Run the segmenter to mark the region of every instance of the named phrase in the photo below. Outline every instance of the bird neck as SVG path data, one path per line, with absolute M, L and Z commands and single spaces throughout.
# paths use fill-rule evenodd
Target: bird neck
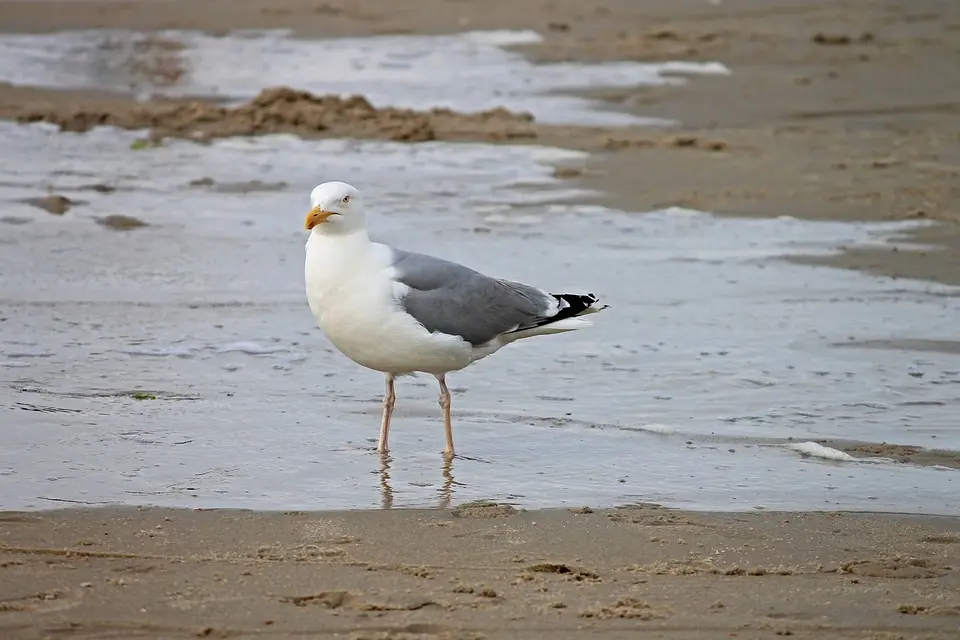
M 341 230 L 334 232 L 313 228 L 307 243 L 307 252 L 328 255 L 347 255 L 365 251 L 371 243 L 366 229 L 362 228 L 349 231 Z
M 318 318 L 323 309 L 334 303 L 345 286 L 358 277 L 363 277 L 370 263 L 373 246 L 368 237 L 365 229 L 347 234 L 312 233 L 306 245 L 305 266 L 305 282 L 311 309 Z

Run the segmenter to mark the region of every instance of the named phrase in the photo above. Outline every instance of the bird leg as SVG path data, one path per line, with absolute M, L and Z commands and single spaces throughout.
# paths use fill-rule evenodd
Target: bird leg
M 390 422 L 395 403 L 394 380 L 393 374 L 387 373 L 385 376 L 385 392 L 383 400 L 383 411 L 377 451 L 381 453 L 388 453 L 388 439 Z
M 440 387 L 439 406 L 441 407 L 443 418 L 446 443 L 444 453 L 445 458 L 452 458 L 455 454 L 453 441 L 451 417 L 451 397 L 445 381 L 445 375 L 436 375 Z

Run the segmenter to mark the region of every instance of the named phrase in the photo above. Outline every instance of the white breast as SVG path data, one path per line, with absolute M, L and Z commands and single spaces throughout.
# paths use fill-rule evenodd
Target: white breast
M 458 337 L 429 333 L 413 318 L 401 310 L 396 301 L 394 289 L 398 286 L 392 279 L 392 255 L 388 247 L 370 242 L 365 236 L 326 236 L 312 233 L 306 250 L 305 277 L 307 299 L 318 325 L 337 349 L 359 364 L 375 370 L 397 373 L 420 371 L 439 373 L 463 368 L 473 360 L 470 345 Z

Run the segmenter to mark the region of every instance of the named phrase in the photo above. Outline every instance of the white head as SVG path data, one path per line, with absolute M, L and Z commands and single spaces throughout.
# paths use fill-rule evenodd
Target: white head
M 359 191 L 354 187 L 343 182 L 332 181 L 320 184 L 313 189 L 310 195 L 311 209 L 307 214 L 305 220 L 305 229 L 315 233 L 347 233 L 365 228 L 366 223 Z

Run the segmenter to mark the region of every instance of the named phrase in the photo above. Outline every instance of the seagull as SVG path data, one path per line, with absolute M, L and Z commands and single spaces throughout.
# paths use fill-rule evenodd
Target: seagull
M 309 232 L 305 261 L 305 288 L 309 306 L 319 328 L 339 351 L 359 365 L 385 374 L 386 385 L 377 451 L 387 454 L 390 423 L 395 401 L 394 378 L 420 372 L 432 374 L 438 382 L 445 435 L 444 457 L 450 459 L 455 455 L 451 418 L 451 399 L 445 375 L 464 368 L 519 339 L 574 330 L 593 324 L 582 316 L 603 310 L 594 294 L 555 294 L 521 283 L 490 277 L 458 263 L 370 241 L 360 192 L 348 183 L 333 181 L 317 185 L 310 194 L 311 208 L 305 217 L 305 230 Z

